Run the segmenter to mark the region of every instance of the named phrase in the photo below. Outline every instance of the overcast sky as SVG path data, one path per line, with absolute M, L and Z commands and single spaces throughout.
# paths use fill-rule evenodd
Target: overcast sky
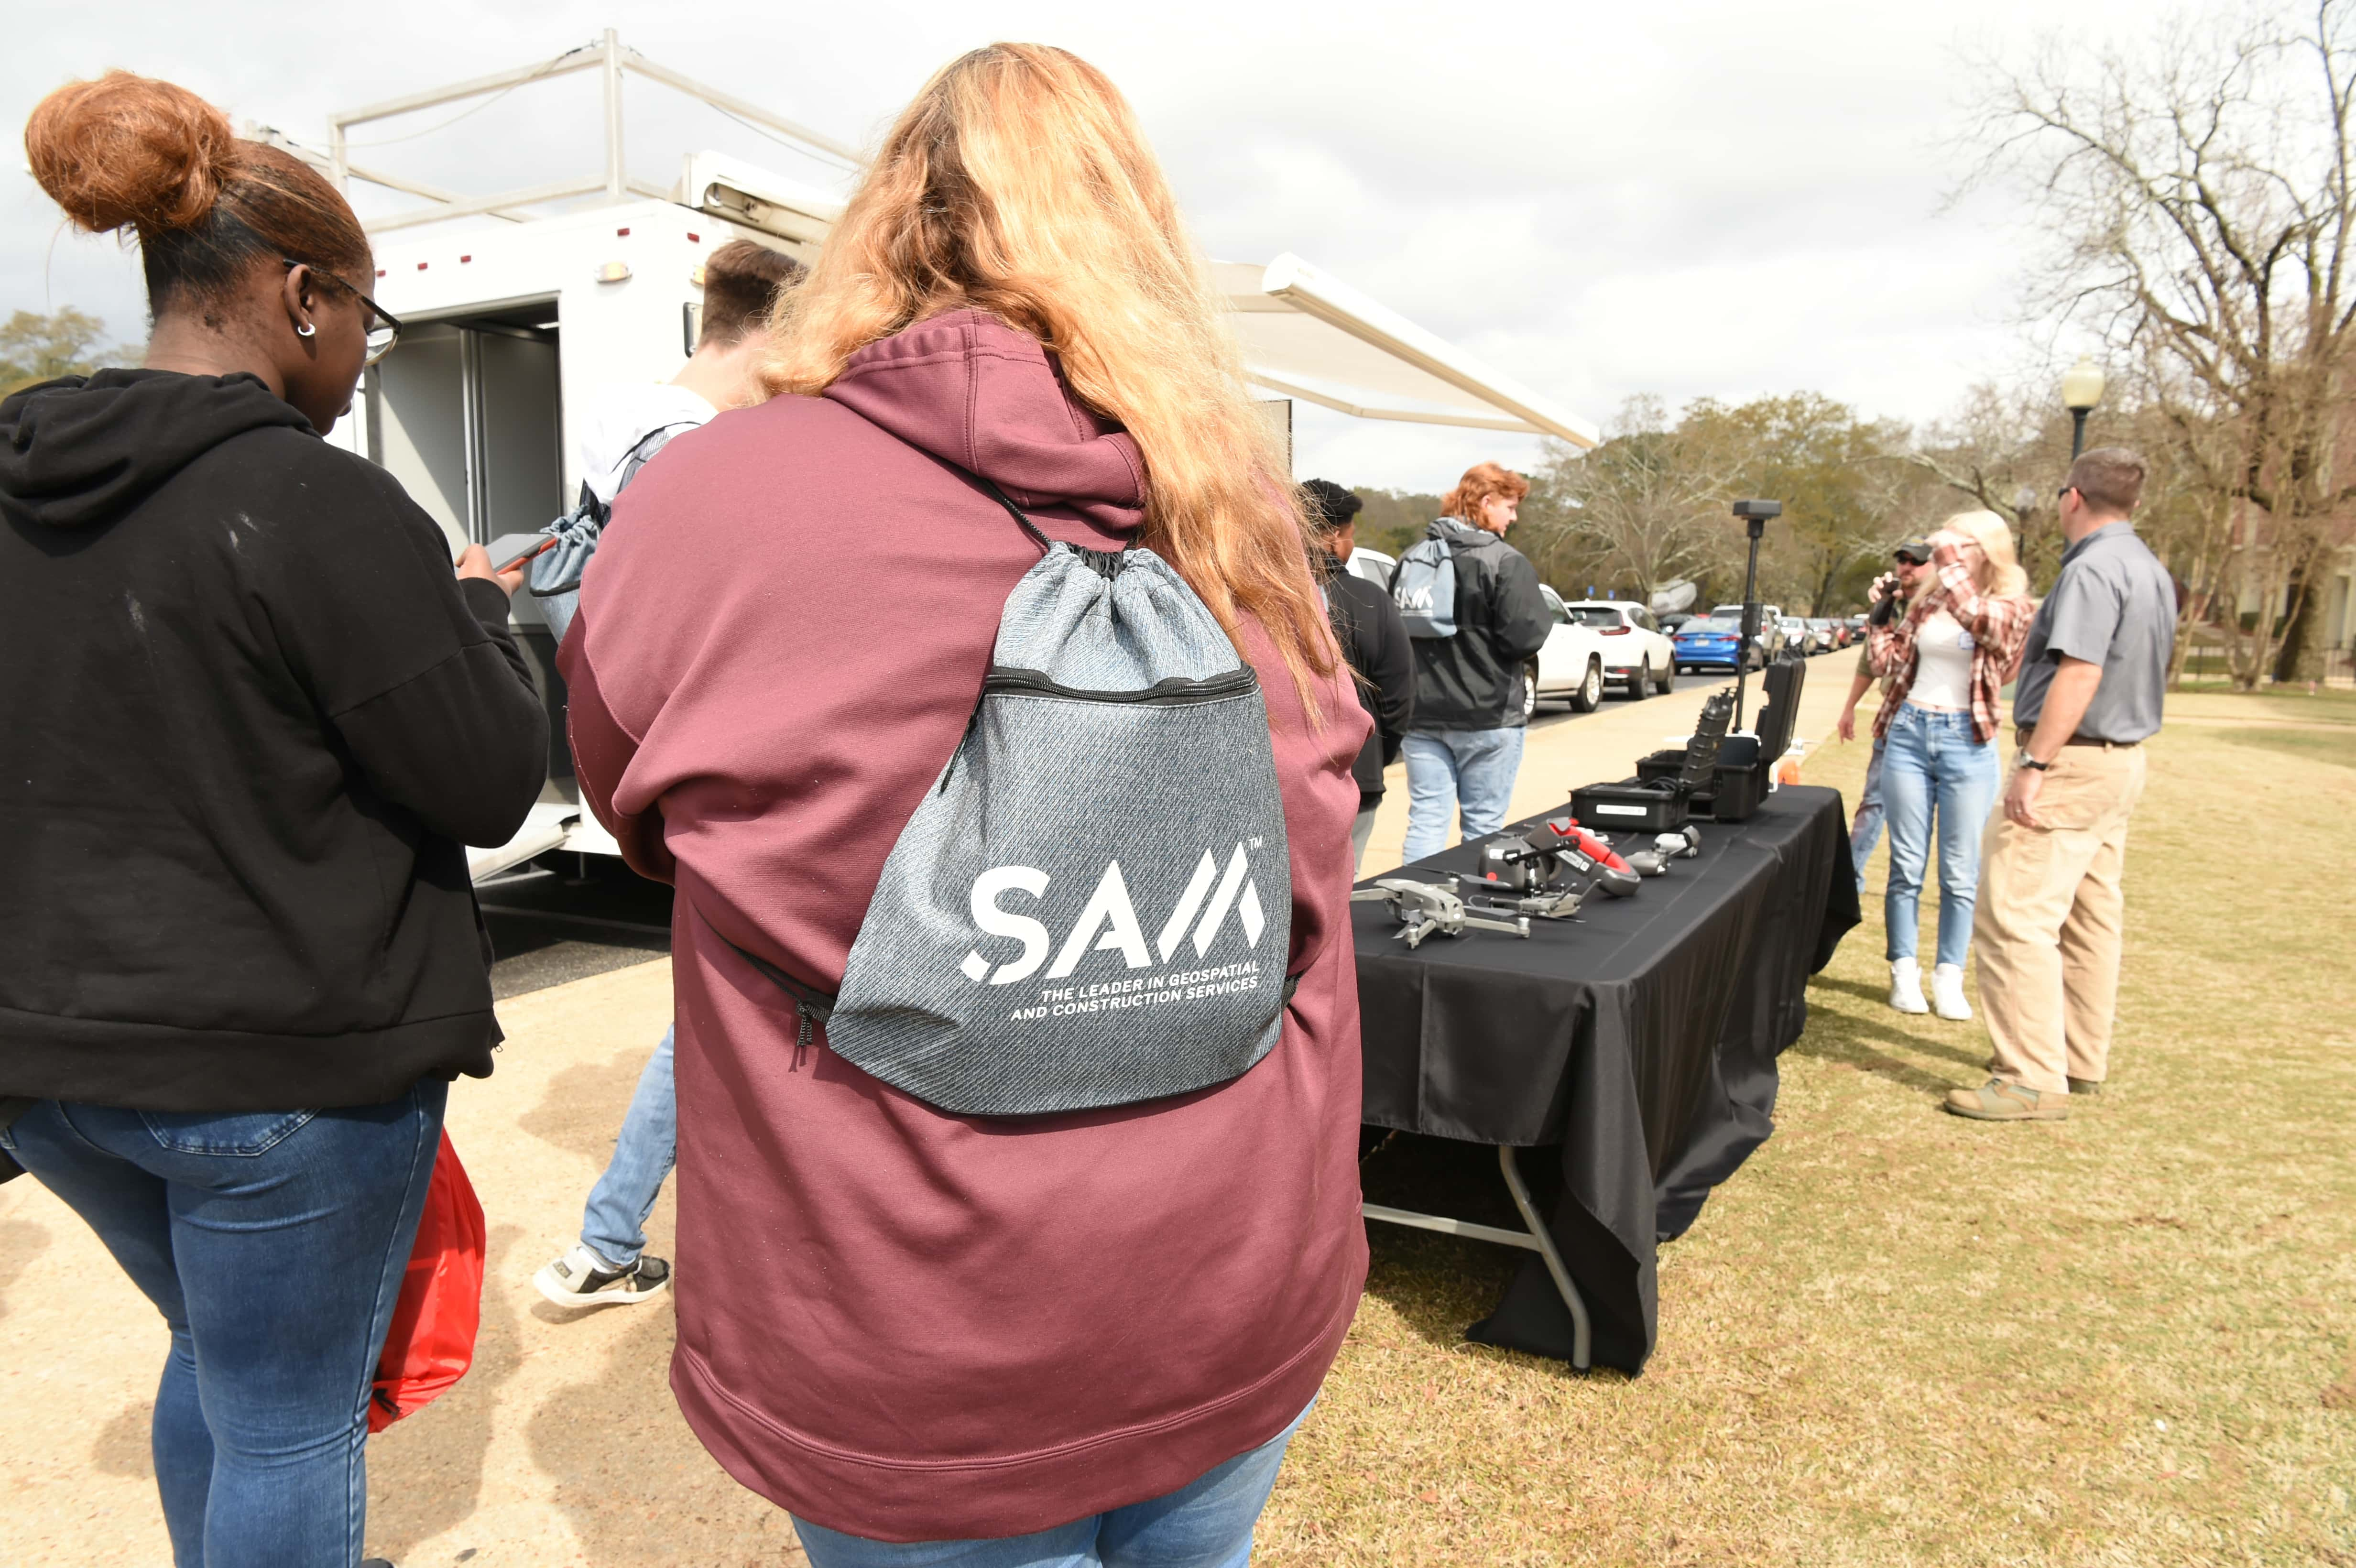
M 1871 413 L 1927 421 L 1952 409 L 1973 382 L 2039 365 L 2015 320 L 2018 260 L 2033 241 L 1996 191 L 1942 209 L 1969 157 L 1953 144 L 1971 83 L 1959 47 L 2025 49 L 2061 18 L 2090 43 L 2151 32 L 2152 8 L 2115 0 L 1981 0 L 1971 8 L 1858 4 L 1497 5 L 1460 8 L 1212 0 L 1183 6 L 868 0 L 857 5 L 413 0 L 348 9 L 221 0 L 205 5 L 98 1 L 17 10 L 0 64 L 0 110 L 12 128 L 59 82 L 116 66 L 179 81 L 235 112 L 323 144 L 327 112 L 544 59 L 612 27 L 642 53 L 845 141 L 868 144 L 935 66 L 999 37 L 1058 43 L 1102 66 L 1135 101 L 1207 251 L 1237 261 L 1293 251 L 1599 424 L 1632 393 L 1685 400 L 1819 389 Z M 369 160 L 412 176 L 477 192 L 593 171 L 600 165 L 594 75 L 540 85 L 437 132 L 441 110 L 391 129 L 411 139 L 370 149 Z M 145 331 L 136 266 L 112 244 L 67 232 L 16 155 L 0 167 L 0 312 L 79 305 L 131 338 Z M 1534 440 L 1361 421 L 1301 410 L 1298 473 L 1432 491 L 1485 455 L 1526 466 Z M 632 82 L 626 117 L 632 171 L 669 185 L 685 152 L 712 146 L 826 184 L 836 175 L 653 85 Z

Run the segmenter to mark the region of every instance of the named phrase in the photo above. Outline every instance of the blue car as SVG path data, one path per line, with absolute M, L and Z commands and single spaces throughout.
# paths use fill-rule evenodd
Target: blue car
M 1672 640 L 1676 666 L 1679 671 L 1707 669 L 1736 670 L 1741 642 L 1740 620 L 1709 617 L 1693 620 L 1679 628 Z M 1756 667 L 1755 654 L 1751 663 Z

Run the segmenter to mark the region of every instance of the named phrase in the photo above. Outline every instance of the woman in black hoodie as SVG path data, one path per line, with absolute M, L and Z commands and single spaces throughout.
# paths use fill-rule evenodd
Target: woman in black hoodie
M 463 845 L 504 843 L 538 795 L 549 737 L 527 670 L 505 627 L 511 590 L 477 546 L 452 570 L 443 534 L 385 473 L 319 439 L 348 409 L 360 371 L 398 329 L 369 299 L 372 252 L 347 202 L 320 175 L 284 151 L 235 139 L 220 112 L 176 86 L 116 73 L 51 94 L 27 127 L 33 172 L 80 228 L 137 231 L 155 323 L 145 367 L 48 382 L 0 405 L 0 1147 L 91 1224 L 171 1328 L 152 1429 L 155 1472 L 177 1563 L 351 1567 L 360 1552 L 368 1391 L 424 1200 L 450 1078 L 487 1073 L 498 1038 Z

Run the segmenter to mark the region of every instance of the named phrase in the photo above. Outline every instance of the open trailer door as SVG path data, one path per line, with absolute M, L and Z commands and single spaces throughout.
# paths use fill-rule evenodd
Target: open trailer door
M 461 315 L 404 329 L 397 346 L 366 374 L 368 456 L 389 471 L 443 528 L 454 549 L 543 527 L 564 511 L 559 333 L 553 301 L 494 313 Z

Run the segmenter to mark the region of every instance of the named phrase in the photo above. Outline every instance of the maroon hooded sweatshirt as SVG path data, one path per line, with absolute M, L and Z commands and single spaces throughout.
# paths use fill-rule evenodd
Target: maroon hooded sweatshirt
M 1139 447 L 1072 398 L 1038 342 L 974 312 L 939 316 L 862 349 L 822 398 L 783 397 L 682 435 L 623 496 L 561 656 L 584 794 L 640 872 L 673 882 L 679 1133 L 678 1339 L 671 1384 L 691 1425 L 732 1476 L 804 1519 L 841 1531 L 894 1541 L 1019 1535 L 1166 1493 L 1277 1435 L 1310 1403 L 1350 1323 L 1366 1266 L 1355 1156 L 1361 1093 L 1356 990 L 1346 905 L 1363 711 L 1341 673 L 1318 687 L 1323 728 L 1312 726 L 1288 671 L 1255 623 L 1242 644 L 1263 681 L 1286 819 L 1293 893 L 1290 971 L 1302 975 L 1276 1049 L 1237 1080 L 1197 1093 L 1119 1109 L 1024 1119 L 942 1115 L 816 1045 L 798 1050 L 793 1003 L 727 943 L 831 992 L 896 837 L 957 745 L 977 701 L 1005 599 L 1040 552 L 961 468 L 1001 485 L 1052 536 L 1099 549 L 1130 542 L 1143 517 Z

